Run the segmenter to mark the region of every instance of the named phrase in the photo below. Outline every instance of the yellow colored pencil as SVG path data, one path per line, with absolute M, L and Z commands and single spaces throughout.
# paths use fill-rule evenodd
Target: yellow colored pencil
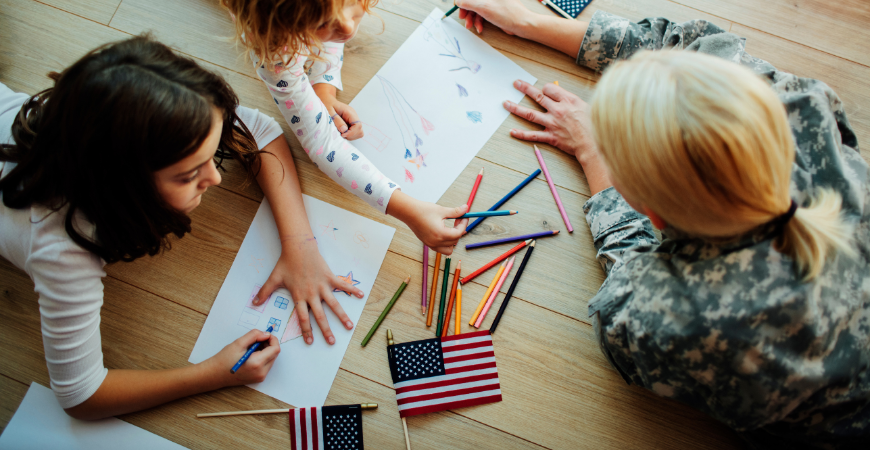
M 557 81 L 552 82 L 557 86 L 559 86 L 559 82 Z
M 477 307 L 473 316 L 468 324 L 473 326 L 477 318 L 487 301 L 505 268 L 506 264 L 504 261 L 500 266 L 488 289 Z
M 461 310 L 462 290 L 461 283 L 457 286 L 456 303 L 456 309 L 455 332 L 456 336 L 461 333 L 461 328 L 460 330 L 461 322 Z

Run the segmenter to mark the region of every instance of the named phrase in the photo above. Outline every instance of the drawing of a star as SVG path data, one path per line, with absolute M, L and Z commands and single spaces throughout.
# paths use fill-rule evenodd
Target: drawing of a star
M 353 286 L 359 285 L 360 281 L 354 279 L 353 276 L 352 271 L 350 271 L 347 276 L 336 275 L 338 278 Z M 341 290 L 336 288 L 333 292 L 345 292 Z M 346 295 L 350 296 L 351 294 L 346 292 L 345 291 Z
M 253 255 L 250 255 L 251 261 L 252 262 L 248 265 L 254 268 L 257 273 L 259 273 L 259 268 L 263 268 L 264 267 L 262 261 L 264 261 L 264 259 L 260 259 L 256 258 L 255 259 Z
M 334 240 L 338 240 L 337 239 L 334 232 L 338 230 L 338 228 L 334 227 L 333 222 L 334 221 L 330 221 L 327 225 L 318 225 L 319 228 L 321 228 L 322 232 L 321 234 L 331 235 L 331 236 Z
M 422 153 L 417 149 L 416 150 L 416 157 L 406 160 L 416 165 L 418 169 L 418 171 L 421 167 L 427 167 L 426 163 L 424 158 L 428 155 L 428 153 L 424 154 L 420 154 Z

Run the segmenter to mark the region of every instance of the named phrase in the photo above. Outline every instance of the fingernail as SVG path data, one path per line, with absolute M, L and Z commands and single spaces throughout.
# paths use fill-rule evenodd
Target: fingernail
M 511 128 L 510 133 L 513 134 L 517 133 L 517 130 L 516 129 L 512 129 Z
M 311 337 L 306 337 L 305 340 L 306 344 L 312 344 L 313 340 Z
M 508 109 L 510 107 L 511 103 L 510 101 L 506 101 L 503 103 L 503 107 L 506 109 Z
M 343 127 L 345 128 L 340 132 L 344 133 L 348 131 L 348 128 L 347 127 Z
M 335 338 L 331 336 L 328 339 L 328 343 L 331 345 L 335 343 Z
M 353 322 L 349 320 L 345 323 L 346 328 L 349 329 L 349 330 L 353 328 Z
M 522 83 L 520 80 L 516 80 L 514 83 L 514 86 L 518 88 L 521 87 Z
M 356 296 L 361 299 L 362 297 L 363 299 L 364 295 L 361 291 L 360 293 L 357 293 Z

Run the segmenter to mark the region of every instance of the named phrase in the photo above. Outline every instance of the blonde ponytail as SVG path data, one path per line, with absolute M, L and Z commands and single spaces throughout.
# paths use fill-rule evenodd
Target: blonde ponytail
M 747 68 L 720 58 L 688 51 L 638 52 L 632 59 L 615 64 L 601 77 L 591 104 L 590 115 L 598 148 L 618 189 L 631 203 L 646 206 L 675 228 L 703 238 L 721 238 L 741 235 L 782 217 L 790 207 L 791 175 L 795 157 L 795 144 L 788 118 L 781 100 L 766 82 Z M 797 209 L 789 220 L 781 225 L 782 235 L 775 242 L 776 248 L 794 259 L 797 274 L 808 281 L 822 272 L 825 261 L 838 251 L 848 254 L 850 230 L 840 217 L 842 199 L 833 191 L 821 190 L 808 207 Z
M 841 218 L 842 197 L 831 189 L 820 189 L 807 207 L 797 209 L 793 218 L 784 225 L 783 233 L 776 244 L 778 250 L 794 259 L 798 273 L 803 276 L 804 281 L 811 280 L 818 276 L 827 260 L 836 251 L 845 256 L 854 256 L 854 251 L 851 245 L 852 228 Z

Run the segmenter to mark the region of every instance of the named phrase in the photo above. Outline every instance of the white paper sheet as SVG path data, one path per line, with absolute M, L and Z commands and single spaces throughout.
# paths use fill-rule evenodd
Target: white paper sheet
M 312 345 L 304 344 L 294 310 L 294 302 L 286 289 L 279 289 L 260 307 L 252 308 L 250 302 L 252 296 L 267 279 L 280 255 L 281 247 L 275 222 L 268 202 L 264 199 L 212 307 L 189 360 L 198 363 L 214 355 L 225 346 L 253 328 L 266 330 L 271 322 L 278 326 L 273 332 L 281 343 L 281 352 L 265 381 L 250 387 L 297 407 L 323 406 L 353 333 L 346 329 L 328 307 L 324 306 L 336 343 L 331 346 L 326 343 L 316 322 L 311 318 L 314 341 Z M 355 325 L 360 317 L 394 234 L 395 229 L 303 194 L 304 205 L 321 254 L 336 275 L 346 277 L 366 294 L 362 300 L 339 291 L 333 294 Z
M 452 19 L 440 20 L 444 13 L 436 7 L 423 22 L 351 102 L 362 121 L 365 137 L 353 142 L 385 175 L 401 184 L 403 192 L 423 201 L 436 202 L 480 150 L 509 114 L 502 105 L 506 99 L 517 103 L 525 96 L 512 86 L 518 78 L 533 84 L 538 80 Z
M 51 390 L 34 382 L 30 386 L 20 406 L 0 437 L 0 450 L 42 450 L 46 449 L 57 450 L 73 449 L 80 450 L 114 450 L 121 449 L 140 450 L 178 450 L 184 447 L 116 418 L 109 418 L 97 421 L 81 421 L 68 416 L 58 403 L 55 396 Z

